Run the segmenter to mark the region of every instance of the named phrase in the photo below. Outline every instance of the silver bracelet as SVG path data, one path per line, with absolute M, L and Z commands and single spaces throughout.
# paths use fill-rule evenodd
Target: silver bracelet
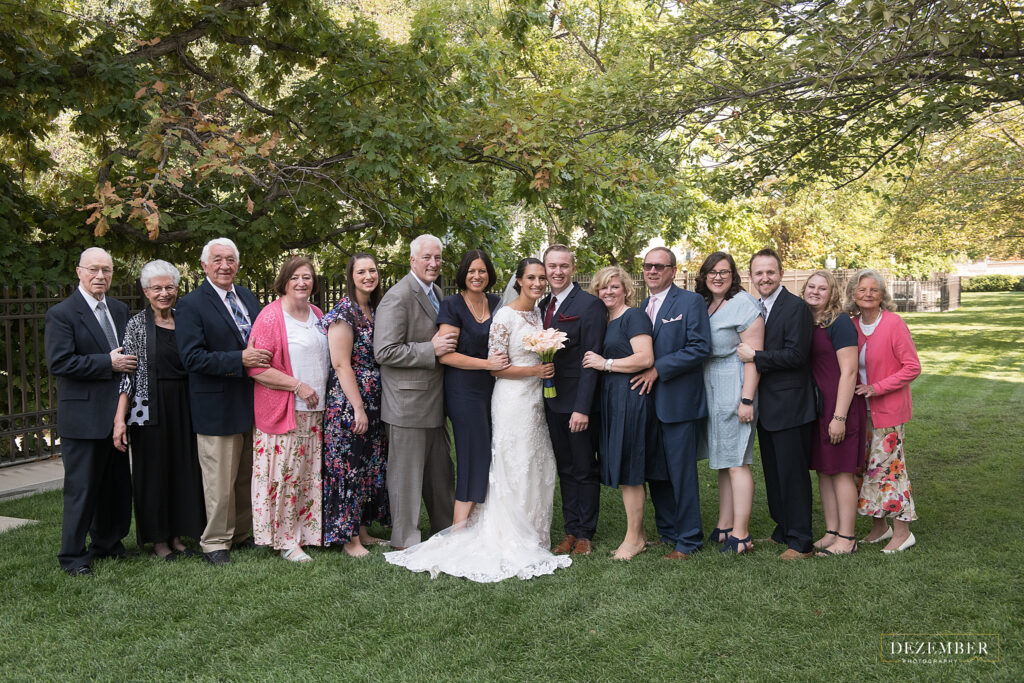
M 608 358 L 610 359 L 606 359 L 603 370 L 606 372 L 611 372 L 612 365 L 614 359 Z

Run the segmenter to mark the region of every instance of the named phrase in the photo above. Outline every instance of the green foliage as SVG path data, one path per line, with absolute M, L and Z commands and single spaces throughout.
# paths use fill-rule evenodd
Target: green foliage
M 995 292 L 1024 291 L 1024 277 L 1002 274 L 990 274 L 961 279 L 961 290 L 967 292 Z

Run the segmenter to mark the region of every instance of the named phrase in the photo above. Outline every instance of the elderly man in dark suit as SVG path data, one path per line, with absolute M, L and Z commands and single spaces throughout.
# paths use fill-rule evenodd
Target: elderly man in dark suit
M 703 546 L 697 467 L 697 435 L 708 413 L 703 376 L 703 364 L 711 352 L 711 330 L 705 302 L 701 296 L 673 285 L 676 272 L 676 256 L 666 247 L 655 247 L 646 254 L 642 265 L 645 281 L 651 294 L 640 305 L 653 323 L 653 348 L 655 360 L 653 367 L 635 376 L 630 383 L 642 393 L 653 392 L 657 423 L 652 445 L 648 449 L 647 475 L 659 534 L 663 543 L 673 547 L 664 559 L 685 560 Z
M 765 316 L 764 350 L 755 350 L 743 342 L 736 350 L 741 361 L 754 363 L 760 375 L 758 388 L 759 406 L 757 430 L 770 515 L 776 524 L 770 540 L 789 547 L 778 557 L 788 560 L 810 557 L 812 553 L 811 518 L 812 499 L 809 469 L 816 412 L 812 373 L 809 362 L 813 336 L 813 316 L 804 301 L 780 285 L 783 272 L 780 256 L 773 249 L 763 249 L 755 254 L 750 261 L 750 281 L 760 296 Z
M 381 368 L 382 398 L 382 419 L 386 425 L 388 444 L 387 481 L 392 520 L 391 547 L 402 549 L 421 542 L 419 525 L 421 496 L 425 502 L 432 531 L 436 532 L 452 525 L 454 502 L 454 474 L 444 412 L 443 367 L 436 358 L 456 350 L 457 334 L 440 335 L 436 321 L 443 293 L 435 283 L 440 274 L 442 262 L 442 244 L 434 235 L 420 235 L 410 243 L 410 273 L 385 293 L 376 311 L 374 334 L 374 355 Z
M 122 540 L 128 533 L 131 521 L 131 483 L 127 456 L 115 450 L 112 438 L 120 373 L 134 371 L 137 365 L 136 357 L 122 354 L 121 344 L 128 317 L 128 306 L 106 296 L 113 274 L 112 259 L 105 250 L 93 247 L 82 252 L 77 270 L 80 285 L 67 299 L 49 309 L 46 316 L 44 344 L 49 372 L 56 377 L 58 398 L 57 425 L 65 471 L 63 494 L 64 503 L 61 547 L 58 557 L 61 568 L 73 577 L 91 575 L 91 559 L 105 557 L 124 557 L 126 553 Z M 86 533 L 91 537 L 91 546 L 86 547 Z
M 197 437 L 208 523 L 200 540 L 205 559 L 216 567 L 231 562 L 229 549 L 253 547 L 251 497 L 253 402 L 253 382 L 244 370 L 254 367 L 269 368 L 270 351 L 247 347 L 249 332 L 261 308 L 251 291 L 234 283 L 239 267 L 239 251 L 229 238 L 211 240 L 203 249 L 200 260 L 207 277 L 200 286 L 180 300 L 176 313 L 177 343 L 183 364 L 188 372 L 192 425 Z
M 599 371 L 582 367 L 582 358 L 587 351 L 602 353 L 607 317 L 606 305 L 572 281 L 575 270 L 574 254 L 566 245 L 553 244 L 544 252 L 543 261 L 551 294 L 539 302 L 545 327 L 564 331 L 568 337 L 565 347 L 556 353 L 554 363 L 556 397 L 545 399 L 546 417 L 558 471 L 564 523 L 564 538 L 551 551 L 556 554 L 589 555 L 592 551 L 592 539 L 597 526 L 600 488 L 599 471 L 595 453 L 599 434 L 597 404 Z

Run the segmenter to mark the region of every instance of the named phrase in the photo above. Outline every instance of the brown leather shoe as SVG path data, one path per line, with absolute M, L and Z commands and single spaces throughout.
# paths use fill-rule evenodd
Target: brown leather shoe
M 559 544 L 552 548 L 552 553 L 556 555 L 562 555 L 570 553 L 575 545 L 577 540 L 575 536 L 566 534 Z
M 688 560 L 690 556 L 688 554 L 678 550 L 674 550 L 668 554 L 663 556 L 663 559 L 670 560 Z
M 578 539 L 573 549 L 573 554 L 576 555 L 586 556 L 591 554 L 593 549 L 591 539 Z
M 802 553 L 791 548 L 789 548 L 778 556 L 780 560 L 786 561 L 809 558 L 813 556 L 813 552 Z

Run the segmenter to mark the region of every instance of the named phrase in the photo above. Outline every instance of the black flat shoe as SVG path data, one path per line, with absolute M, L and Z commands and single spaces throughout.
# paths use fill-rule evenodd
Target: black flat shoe
M 75 567 L 64 570 L 68 575 L 72 577 L 91 577 L 93 573 L 89 565 L 85 565 L 83 566 Z
M 201 557 L 203 554 L 192 549 L 187 547 L 182 550 L 174 550 L 175 554 L 181 557 L 188 558 L 192 558 Z

